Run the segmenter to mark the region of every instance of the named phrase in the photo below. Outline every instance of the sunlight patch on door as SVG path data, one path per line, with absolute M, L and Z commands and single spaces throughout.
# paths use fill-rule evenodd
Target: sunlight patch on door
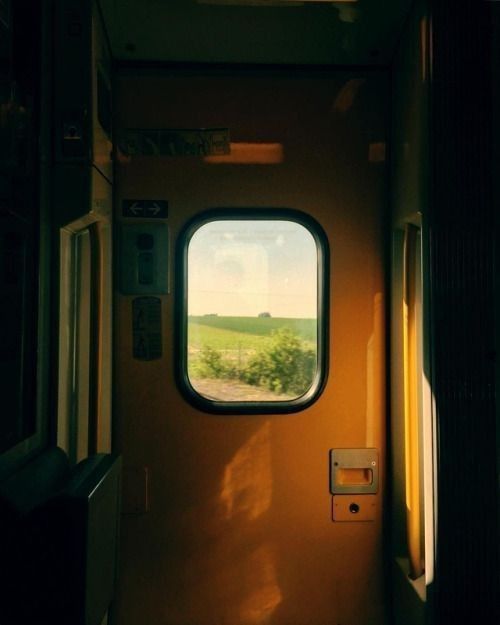
M 282 594 L 278 582 L 276 572 L 275 556 L 272 548 L 268 545 L 262 545 L 253 553 L 249 559 L 249 569 L 253 569 L 252 579 L 250 583 L 251 590 L 242 602 L 240 606 L 239 622 L 243 623 L 247 623 L 251 625 L 257 625 L 268 623 L 271 616 L 282 601 Z
M 270 425 L 268 421 L 239 449 L 225 469 L 220 497 L 224 512 L 225 520 L 242 517 L 252 521 L 257 519 L 269 509 L 272 496 L 272 478 L 270 444 Z

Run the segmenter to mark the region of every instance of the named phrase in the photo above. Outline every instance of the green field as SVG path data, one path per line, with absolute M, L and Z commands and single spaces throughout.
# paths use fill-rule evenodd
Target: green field
M 193 322 L 189 322 L 188 327 L 188 348 L 191 350 L 198 350 L 207 345 L 219 351 L 248 350 L 255 350 L 267 341 L 267 336 L 261 335 L 257 335 L 242 331 L 238 331 L 219 328 Z
M 213 336 L 215 340 L 220 340 L 223 335 L 216 332 L 211 333 L 211 330 L 219 330 L 224 333 L 229 332 L 234 334 L 228 334 L 228 339 L 235 339 L 234 333 L 245 335 L 258 336 L 265 337 L 270 335 L 272 331 L 284 327 L 288 327 L 304 341 L 316 343 L 316 319 L 299 319 L 289 318 L 257 317 L 191 316 L 188 318 L 189 328 L 207 338 Z M 251 340 L 248 336 L 239 338 L 245 341 Z

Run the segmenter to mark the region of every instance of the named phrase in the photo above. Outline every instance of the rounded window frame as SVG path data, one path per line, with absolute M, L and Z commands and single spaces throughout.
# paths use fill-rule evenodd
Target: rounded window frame
M 175 289 L 176 295 L 175 318 L 175 373 L 177 385 L 186 401 L 200 411 L 213 414 L 239 415 L 260 414 L 282 414 L 298 412 L 308 407 L 318 400 L 325 388 L 328 376 L 329 354 L 329 291 L 330 259 L 328 239 L 322 226 L 310 215 L 299 210 L 288 208 L 212 208 L 197 214 L 187 222 L 178 236 L 176 246 Z M 210 400 L 199 393 L 191 384 L 188 373 L 187 341 L 188 337 L 188 256 L 189 244 L 193 235 L 199 228 L 208 223 L 223 220 L 274 221 L 278 220 L 295 222 L 307 229 L 316 243 L 317 260 L 317 370 L 313 383 L 304 394 L 291 400 L 282 401 L 232 401 Z

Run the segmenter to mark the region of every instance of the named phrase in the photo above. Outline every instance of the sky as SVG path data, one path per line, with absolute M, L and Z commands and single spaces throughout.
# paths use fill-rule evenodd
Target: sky
M 188 315 L 216 314 L 220 316 L 255 316 L 267 311 L 274 317 L 303 318 L 317 318 L 317 249 L 315 240 L 309 231 L 302 225 L 292 221 L 282 220 L 216 220 L 203 225 L 192 236 L 188 249 Z

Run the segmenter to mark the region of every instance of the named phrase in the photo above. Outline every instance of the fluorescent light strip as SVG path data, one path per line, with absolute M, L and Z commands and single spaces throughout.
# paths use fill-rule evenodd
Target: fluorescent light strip
M 211 164 L 257 164 L 268 165 L 279 164 L 283 162 L 284 156 L 283 144 L 277 143 L 248 143 L 240 142 L 236 143 L 230 142 L 230 154 L 217 156 L 207 156 L 203 158 L 204 162 Z
M 307 4 L 333 4 L 331 5 L 356 3 L 359 0 L 196 0 L 200 4 L 234 6 L 272 6 L 276 7 L 285 6 L 299 6 Z

